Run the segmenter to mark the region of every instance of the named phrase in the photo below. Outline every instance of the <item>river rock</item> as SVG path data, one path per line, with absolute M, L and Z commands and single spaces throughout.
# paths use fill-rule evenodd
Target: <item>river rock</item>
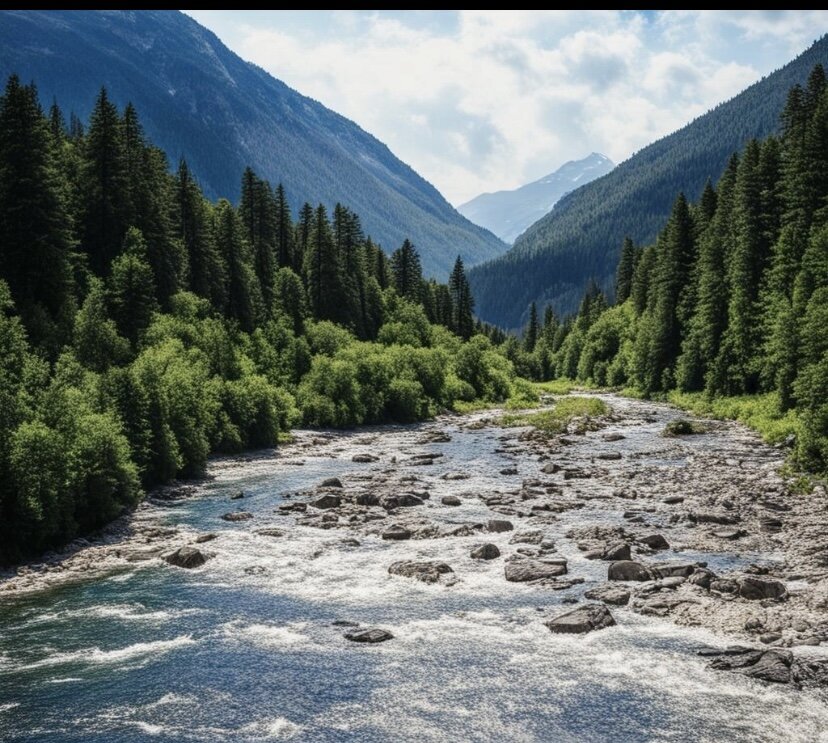
M 546 562 L 532 559 L 518 559 L 505 563 L 505 577 L 508 582 L 525 582 L 549 578 L 554 578 L 566 574 L 567 570 L 566 560 L 559 560 Z
M 382 539 L 387 540 L 406 540 L 411 538 L 412 532 L 407 528 L 401 525 L 390 525 L 382 534 Z
M 412 578 L 427 583 L 435 583 L 439 581 L 441 575 L 454 572 L 448 564 L 438 561 L 398 561 L 389 566 L 388 570 L 389 574 Z
M 735 540 L 742 537 L 747 533 L 743 530 L 738 528 L 726 528 L 724 529 L 717 529 L 712 532 L 712 536 L 720 539 L 731 540 Z
M 477 548 L 473 549 L 470 555 L 473 559 L 482 560 L 490 560 L 498 558 L 501 554 L 499 549 L 496 545 L 489 543 L 478 546 Z
M 657 578 L 682 577 L 686 578 L 693 574 L 700 564 L 692 562 L 659 562 L 650 564 L 649 568 L 653 575 Z
M 179 567 L 188 569 L 192 569 L 200 567 L 207 561 L 207 557 L 199 550 L 193 547 L 187 546 L 182 546 L 175 551 L 164 558 L 169 564 Z
M 710 664 L 712 669 L 735 671 L 752 678 L 773 683 L 790 683 L 793 679 L 792 669 L 793 655 L 790 651 L 780 649 L 760 650 L 744 647 L 740 653 L 732 652 L 714 659 Z
M 631 551 L 629 543 L 619 542 L 607 546 L 600 555 L 601 559 L 612 561 L 627 561 L 631 560 Z
M 725 525 L 732 525 L 738 523 L 738 516 L 720 512 L 705 511 L 701 512 L 694 512 L 690 518 L 698 523 L 711 523 Z
M 608 569 L 608 580 L 613 581 L 644 581 L 651 580 L 653 576 L 647 566 L 639 562 L 627 560 L 612 563 Z
M 194 540 L 194 543 L 199 544 L 208 542 L 213 540 L 217 538 L 217 535 L 214 533 L 206 533 L 198 535 Z
M 522 543 L 539 545 L 544 539 L 544 532 L 537 530 L 529 530 L 515 533 L 510 540 L 510 544 Z M 826 604 L 828 607 L 828 582 L 826 582 Z
M 610 461 L 614 461 L 621 460 L 622 456 L 620 452 L 604 452 L 596 455 L 596 459 Z
M 738 579 L 739 587 L 739 595 L 743 598 L 750 600 L 757 600 L 766 599 L 781 600 L 787 597 L 787 591 L 785 585 L 780 581 L 752 576 L 746 576 Z
M 782 529 L 783 523 L 778 518 L 766 516 L 759 519 L 760 528 L 762 531 L 770 533 L 777 533 Z
M 237 491 L 237 492 L 233 494 L 230 496 L 230 500 L 236 500 L 243 499 L 245 496 L 243 491 Z
M 387 511 L 394 510 L 398 508 L 406 508 L 419 506 L 423 504 L 423 500 L 412 493 L 400 493 L 402 494 L 380 496 L 379 505 Z
M 552 633 L 571 634 L 583 634 L 612 626 L 616 623 L 610 611 L 605 605 L 596 603 L 586 605 L 560 615 L 544 623 Z
M 601 601 L 608 604 L 621 606 L 625 605 L 629 602 L 631 594 L 630 590 L 615 583 L 606 583 L 588 590 L 584 594 L 585 597 L 596 601 Z
M 554 474 L 560 471 L 561 467 L 555 463 L 548 463 L 541 468 L 541 472 L 545 474 Z
M 455 472 L 453 473 L 445 473 L 442 477 L 443 480 L 450 481 L 457 481 L 469 479 L 470 475 L 466 473 Z
M 311 501 L 311 505 L 318 509 L 326 510 L 339 507 L 341 503 L 341 498 L 338 496 L 330 494 L 325 494 Z
M 361 453 L 353 456 L 352 458 L 352 462 L 357 463 L 371 463 L 376 462 L 380 459 L 377 456 L 365 453 Z
M 378 628 L 369 628 L 367 629 L 359 629 L 345 633 L 344 637 L 353 642 L 374 644 L 384 642 L 394 638 L 393 634 L 386 630 Z
M 500 474 L 504 476 L 512 476 L 518 474 L 518 469 L 515 467 L 508 467 L 500 470 Z
M 674 505 L 683 503 L 685 499 L 684 496 L 675 495 L 673 496 L 668 496 L 662 500 L 663 503 L 669 505 Z
M 654 550 L 665 550 L 671 547 L 664 536 L 656 533 L 657 534 L 652 534 L 642 537 L 637 540 Z
M 614 442 L 623 440 L 627 437 L 619 433 L 607 433 L 602 436 L 603 440 L 607 442 Z
M 441 498 L 441 504 L 448 506 L 459 506 L 463 504 L 459 497 L 452 495 L 448 495 Z
M 705 568 L 697 568 L 687 579 L 688 583 L 698 586 L 705 589 L 709 589 L 713 580 L 714 582 L 717 578 L 716 574 Z
M 222 519 L 229 522 L 237 522 L 249 520 L 253 518 L 253 513 L 247 512 L 239 511 L 241 512 L 232 512 L 226 513 L 221 516 L 221 520 Z
M 288 503 L 280 504 L 277 509 L 279 513 L 285 514 L 295 512 L 307 512 L 307 504 L 303 502 L 297 502 L 295 503 Z
M 494 533 L 509 531 L 513 530 L 513 525 L 511 521 L 495 519 L 493 520 L 489 520 L 487 524 L 487 531 Z
M 341 480 L 337 477 L 331 477 L 322 481 L 319 487 L 326 488 L 342 488 L 343 486 Z
M 280 529 L 272 528 L 262 528 L 264 529 L 259 529 L 254 532 L 258 535 L 270 537 L 280 537 L 284 536 L 284 531 Z

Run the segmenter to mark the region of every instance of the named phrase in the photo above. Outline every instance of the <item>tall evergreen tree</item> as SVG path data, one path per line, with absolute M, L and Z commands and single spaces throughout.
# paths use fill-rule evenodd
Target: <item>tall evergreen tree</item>
M 147 247 L 142 235 L 137 228 L 129 228 L 124 241 L 123 252 L 113 261 L 111 274 L 108 281 L 108 292 L 110 313 L 120 334 L 128 340 L 136 349 L 142 332 L 149 326 L 153 314 L 158 308 L 155 292 L 153 273 L 147 259 Z
M 474 321 L 473 317 L 474 303 L 469 284 L 465 274 L 464 266 L 461 258 L 458 254 L 449 279 L 448 287 L 450 295 L 453 315 L 452 320 L 452 328 L 462 339 L 468 339 L 474 334 Z
M 244 236 L 244 228 L 235 210 L 225 199 L 218 203 L 216 214 L 217 230 L 217 246 L 227 266 L 226 305 L 226 314 L 237 321 L 243 330 L 252 331 L 256 322 L 256 314 L 255 275 L 251 267 L 250 248 Z
M 631 294 L 635 265 L 636 249 L 631 239 L 626 237 L 623 243 L 616 276 L 615 291 L 615 300 L 617 304 L 621 304 L 627 300 Z
M 415 302 L 419 302 L 422 282 L 422 272 L 419 255 L 411 242 L 407 238 L 401 247 L 394 252 L 391 257 L 391 273 L 393 277 L 393 285 L 399 295 Z
M 289 203 L 288 203 L 283 185 L 279 183 L 275 191 L 274 204 L 274 216 L 276 236 L 276 256 L 279 267 L 295 267 L 293 237 L 293 226 Z
M 324 320 L 341 321 L 345 311 L 343 294 L 341 265 L 325 207 L 321 203 L 314 212 L 313 225 L 305 257 L 305 273 L 308 296 L 312 312 L 315 318 Z
M 116 107 L 109 99 L 106 89 L 102 88 L 96 101 L 85 138 L 83 200 L 82 230 L 81 245 L 88 255 L 90 266 L 97 275 L 108 274 L 110 264 L 120 248 L 129 223 L 130 211 L 123 124 Z
M 530 306 L 530 313 L 528 323 L 524 335 L 524 347 L 527 352 L 532 353 L 535 349 L 539 335 L 539 323 L 537 309 L 535 302 L 532 302 Z

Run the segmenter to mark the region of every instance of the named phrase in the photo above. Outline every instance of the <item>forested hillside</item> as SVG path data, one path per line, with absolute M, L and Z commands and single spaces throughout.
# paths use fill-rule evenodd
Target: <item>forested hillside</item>
M 360 214 L 365 233 L 386 246 L 398 245 L 407 237 L 418 247 L 426 276 L 445 276 L 459 253 L 469 265 L 497 256 L 508 248 L 492 234 L 463 218 L 432 185 L 399 159 L 384 144 L 352 122 L 293 89 L 230 51 L 213 33 L 179 11 L 0 11 L 0 80 L 16 73 L 25 84 L 36 80 L 44 106 L 56 100 L 69 119 L 73 113 L 85 121 L 91 112 L 95 96 L 102 83 L 119 108 L 131 101 L 140 111 L 149 137 L 176 161 L 183 156 L 209 198 L 225 197 L 236 205 L 241 195 L 239 174 L 249 164 L 265 179 L 282 182 L 294 213 L 306 201 L 324 204 L 330 211 L 339 202 Z
M 706 182 L 719 176 L 733 152 L 741 150 L 749 140 L 775 134 L 788 91 L 794 84 L 803 84 L 814 64 L 828 64 L 828 37 L 821 39 L 792 62 L 681 129 L 641 150 L 606 176 L 563 197 L 552 212 L 529 228 L 506 255 L 471 271 L 469 278 L 478 301 L 478 313 L 482 319 L 512 329 L 524 324 L 531 302 L 541 307 L 550 303 L 558 314 L 573 313 L 588 281 L 593 278 L 603 290 L 611 294 L 614 269 L 619 259 L 619 236 L 628 235 L 638 244 L 650 243 L 666 223 L 675 194 L 681 191 L 693 202 L 700 197 Z
M 695 202 L 678 193 L 667 224 L 652 244 L 637 248 L 631 240 L 624 240 L 616 276 L 616 304 L 610 307 L 599 287 L 593 285 L 582 300 L 577 318 L 559 324 L 550 310 L 541 325 L 533 304 L 522 350 L 513 341 L 509 355 L 523 374 L 544 378 L 562 375 L 603 385 L 629 386 L 646 395 L 674 392 L 676 401 L 700 410 L 748 420 L 776 441 L 793 434 L 799 464 L 816 471 L 828 471 L 828 90 L 824 68 L 817 65 L 804 85 L 791 88 L 783 111 L 780 136 L 750 141 L 741 153 L 732 155 L 715 187 L 709 182 Z
M 140 500 L 144 488 L 203 471 L 209 453 L 272 446 L 292 425 L 351 426 L 365 422 L 418 420 L 461 401 L 505 399 L 516 384 L 512 367 L 473 326 L 473 303 L 461 259 L 457 257 L 447 285 L 423 278 L 418 252 L 407 239 L 390 257 L 364 234 L 358 216 L 346 207 L 306 204 L 293 216 L 284 186 L 273 187 L 250 169 L 240 174 L 240 206 L 206 200 L 185 160 L 172 175 L 165 154 L 146 139 L 135 107 L 119 110 L 101 89 L 86 128 L 75 118 L 69 125 L 56 105 L 44 116 L 35 88 L 11 76 L 0 101 L 0 419 L 0 564 L 49 547 L 103 524 Z

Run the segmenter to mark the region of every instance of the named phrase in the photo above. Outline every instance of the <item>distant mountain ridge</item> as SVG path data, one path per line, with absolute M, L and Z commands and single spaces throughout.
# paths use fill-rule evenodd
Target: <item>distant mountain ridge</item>
M 537 180 L 514 189 L 482 194 L 456 208 L 471 221 L 489 230 L 505 242 L 510 244 L 531 225 L 551 211 L 559 199 L 571 191 L 610 172 L 615 165 L 603 154 L 593 152 L 585 158 L 567 162 L 555 171 Z
M 469 272 L 479 317 L 506 328 L 518 328 L 526 322 L 529 304 L 536 302 L 539 309 L 548 304 L 563 314 L 574 312 L 590 278 L 595 278 L 604 289 L 611 289 L 622 240 L 627 235 L 640 245 L 652 242 L 665 223 L 677 194 L 682 191 L 692 201 L 697 200 L 707 180 L 719 177 L 732 153 L 740 151 L 751 138 L 762 138 L 778 130 L 779 117 L 791 86 L 804 83 L 816 63 L 828 66 L 828 36 L 824 36 L 794 60 L 677 131 L 640 150 L 605 176 L 564 196 L 552 211 L 525 231 L 508 253 Z
M 458 253 L 469 266 L 503 253 L 508 247 L 489 232 L 460 216 L 435 188 L 358 125 L 297 92 L 259 68 L 239 58 L 212 33 L 179 11 L 0 11 L 0 76 L 17 73 L 24 82 L 34 81 L 46 106 L 55 98 L 67 115 L 73 111 L 85 121 L 102 84 L 120 107 L 132 100 L 150 137 L 174 159 L 184 155 L 207 195 L 238 200 L 242 170 L 249 164 L 260 177 L 284 184 L 294 212 L 305 200 L 320 199 L 331 208 L 338 200 L 361 215 L 364 230 L 390 252 L 408 236 L 419 250 L 426 274 L 446 278 Z

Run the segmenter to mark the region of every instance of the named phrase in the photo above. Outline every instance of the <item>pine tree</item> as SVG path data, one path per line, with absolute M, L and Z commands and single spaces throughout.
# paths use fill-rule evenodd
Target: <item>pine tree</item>
M 137 348 L 140 335 L 149 325 L 153 314 L 158 308 L 155 293 L 153 273 L 147 259 L 147 247 L 142 235 L 137 228 L 130 228 L 125 238 L 122 254 L 116 258 L 112 265 L 112 271 L 108 281 L 108 306 L 119 333 L 132 343 L 133 349 Z
M 631 293 L 635 266 L 636 250 L 632 240 L 627 236 L 623 243 L 616 276 L 615 291 L 615 300 L 617 304 L 621 304 L 627 300 Z
M 314 211 L 312 206 L 306 202 L 300 211 L 299 217 L 296 227 L 296 250 L 293 267 L 295 272 L 302 274 L 304 271 L 306 257 L 310 249 L 310 241 L 314 223 Z
M 242 221 L 245 226 L 247 239 L 252 248 L 254 269 L 265 305 L 269 307 L 273 300 L 273 282 L 277 265 L 275 252 L 276 232 L 274 198 L 269 184 L 256 176 L 250 167 L 245 170 L 242 180 L 240 214 Z
M 461 338 L 468 340 L 474 333 L 474 321 L 473 317 L 474 303 L 469 284 L 465 274 L 464 266 L 461 258 L 458 254 L 449 279 L 448 287 L 450 295 L 453 315 L 452 320 L 452 328 Z
M 88 131 L 84 139 L 84 169 L 82 231 L 81 246 L 88 253 L 90 266 L 97 275 L 107 275 L 112 260 L 118 252 L 129 224 L 129 188 L 127 177 L 123 124 L 115 106 L 109 99 L 106 89 L 102 88 L 94 107 Z
M 252 331 L 256 323 L 256 296 L 254 292 L 255 275 L 250 265 L 250 248 L 244 236 L 244 228 L 235 210 L 226 200 L 221 200 L 217 206 L 216 212 L 217 232 L 217 246 L 227 266 L 227 277 L 226 294 L 227 298 L 226 311 L 227 316 L 237 321 L 243 330 Z
M 539 332 L 539 325 L 537 309 L 535 302 L 532 302 L 530 306 L 530 313 L 528 323 L 524 335 L 524 348 L 528 353 L 532 353 L 535 349 L 538 340 Z
M 179 165 L 177 180 L 177 231 L 183 247 L 186 260 L 189 290 L 207 299 L 217 308 L 222 309 L 226 303 L 226 267 L 216 247 L 211 215 L 203 197 L 192 177 L 186 162 L 182 159 Z
M 305 259 L 305 272 L 307 291 L 312 313 L 316 319 L 338 322 L 343 320 L 344 303 L 341 266 L 325 207 L 320 204 L 315 211 Z
M 419 255 L 411 242 L 407 238 L 401 247 L 394 252 L 391 257 L 391 273 L 393 277 L 393 285 L 399 295 L 414 302 L 419 302 L 422 280 L 422 272 Z
M 290 209 L 283 186 L 280 182 L 275 190 L 274 207 L 274 216 L 276 235 L 276 254 L 279 267 L 295 267 L 293 237 L 293 227 Z
M 40 109 L 34 89 L 21 86 L 17 78 L 11 76 L 0 103 L 0 250 L 0 276 L 5 279 L 33 341 L 54 351 L 68 338 L 68 329 L 61 319 L 70 317 L 74 313 L 70 266 L 72 243 L 69 230 L 70 224 L 55 156 L 57 146 L 49 130 L 49 126 Z

